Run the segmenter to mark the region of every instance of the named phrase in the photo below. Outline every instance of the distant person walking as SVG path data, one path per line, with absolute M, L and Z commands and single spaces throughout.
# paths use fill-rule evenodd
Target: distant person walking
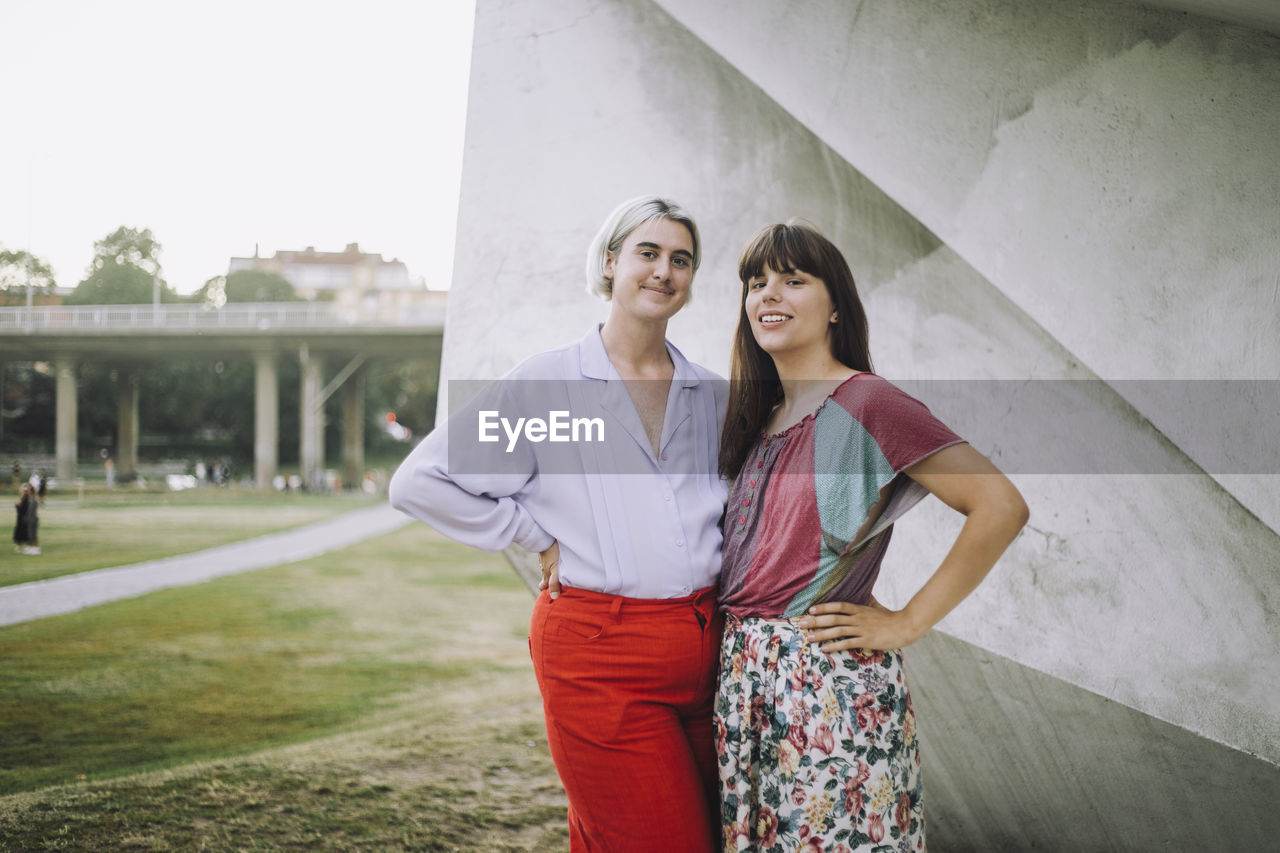
M 21 487 L 19 500 L 16 504 L 16 521 L 13 536 L 15 552 L 30 555 L 37 555 L 41 553 L 38 540 L 38 500 L 35 489 L 25 482 Z
M 32 474 L 28 481 L 31 488 L 39 503 L 43 504 L 46 492 L 47 481 L 42 470 L 36 470 Z

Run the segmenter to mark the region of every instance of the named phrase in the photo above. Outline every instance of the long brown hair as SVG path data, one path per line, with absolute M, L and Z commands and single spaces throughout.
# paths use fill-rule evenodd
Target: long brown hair
M 731 359 L 731 378 L 728 405 L 719 448 L 719 472 L 726 477 L 736 476 L 773 410 L 783 397 L 781 384 L 773 359 L 755 341 L 745 307 L 749 280 L 762 274 L 765 267 L 781 273 L 800 271 L 822 279 L 840 320 L 831 326 L 831 353 L 836 360 L 852 369 L 868 372 L 873 370 L 868 341 L 868 322 L 850 269 L 839 249 L 811 225 L 794 220 L 764 227 L 753 236 L 741 253 L 737 270 L 742 284 L 739 315 Z

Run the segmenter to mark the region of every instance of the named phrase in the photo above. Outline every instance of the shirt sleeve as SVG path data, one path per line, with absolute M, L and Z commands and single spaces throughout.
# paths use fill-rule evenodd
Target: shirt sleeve
M 471 402 L 424 438 L 395 472 L 389 486 L 390 503 L 398 510 L 424 522 L 455 541 L 490 552 L 501 550 L 513 543 L 536 553 L 546 549 L 555 541 L 520 503 L 520 495 L 537 476 L 537 462 L 524 441 L 510 453 L 505 453 L 499 443 L 480 443 L 477 426 L 483 410 L 503 411 L 498 390 L 494 387 Z
M 869 394 L 861 399 L 856 416 L 873 439 L 893 472 L 898 473 L 946 447 L 965 441 L 932 414 L 926 405 L 887 381 L 877 377 Z

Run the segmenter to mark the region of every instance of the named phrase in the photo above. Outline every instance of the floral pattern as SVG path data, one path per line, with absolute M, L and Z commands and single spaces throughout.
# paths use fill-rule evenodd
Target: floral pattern
M 716 702 L 715 733 L 721 784 L 721 802 L 726 850 L 778 853 L 785 851 L 903 853 L 925 850 L 922 786 L 914 717 L 899 650 L 823 653 L 791 621 L 727 616 L 722 643 L 720 681 Z

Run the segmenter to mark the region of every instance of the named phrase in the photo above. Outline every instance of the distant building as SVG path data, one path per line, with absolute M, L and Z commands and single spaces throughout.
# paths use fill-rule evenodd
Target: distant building
M 228 274 L 243 270 L 253 270 L 277 273 L 289 281 L 300 295 L 307 299 L 338 299 L 340 294 L 350 295 L 370 291 L 405 291 L 424 290 L 423 286 L 411 280 L 406 265 L 397 259 L 384 260 L 381 254 L 362 252 L 357 243 L 351 243 L 341 252 L 320 252 L 309 246 L 304 251 L 278 251 L 270 258 L 259 257 L 255 246 L 255 256 L 247 258 L 231 257 Z
M 72 292 L 75 288 L 55 288 L 52 292 L 36 291 L 31 296 L 31 305 L 36 306 L 42 306 L 61 305 L 64 297 Z M 24 287 L 0 290 L 0 307 L 26 307 L 28 296 Z

